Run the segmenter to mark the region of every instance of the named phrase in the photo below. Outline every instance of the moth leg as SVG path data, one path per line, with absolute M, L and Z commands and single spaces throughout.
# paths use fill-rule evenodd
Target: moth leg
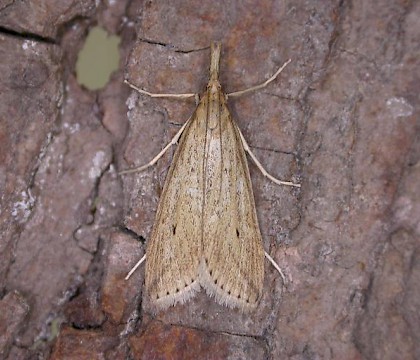
M 265 253 L 265 257 L 269 260 L 274 267 L 279 273 L 282 278 L 284 285 L 286 282 L 286 280 L 285 276 L 282 271 L 278 264 L 275 261 L 267 252 L 263 252 Z
M 165 147 L 148 163 L 139 167 L 138 167 L 131 169 L 124 170 L 118 173 L 121 174 L 119 175 L 125 174 L 143 171 L 144 170 L 154 165 L 164 154 L 169 148 L 177 143 L 182 133 L 189 122 L 189 120 L 184 123 L 184 124 L 177 133 Z
M 195 93 L 176 94 L 162 93 L 163 94 L 149 92 L 138 87 L 126 80 L 124 80 L 124 83 L 128 85 L 133 89 L 140 93 L 148 96 L 154 98 L 173 98 L 184 99 L 194 97 L 195 99 L 196 105 L 198 105 L 199 99 L 199 95 Z
M 238 129 L 239 133 L 245 150 L 250 156 L 259 169 L 265 177 L 269 178 L 270 180 L 279 185 L 284 185 L 297 187 L 301 187 L 301 185 L 296 183 L 283 181 L 276 178 L 269 174 L 264 168 L 253 153 L 252 152 L 244 137 L 241 132 L 239 128 Z
M 125 278 L 125 280 L 128 280 L 131 276 L 141 264 L 145 261 L 146 257 L 146 255 L 144 255 L 135 265 L 130 271 Z
M 291 59 L 290 59 L 284 63 L 277 71 L 276 73 L 263 83 L 244 90 L 234 92 L 227 94 L 226 93 L 226 98 L 233 97 L 241 96 L 250 92 L 258 90 L 265 87 L 271 82 L 276 79 L 276 78 L 282 71 L 291 61 Z

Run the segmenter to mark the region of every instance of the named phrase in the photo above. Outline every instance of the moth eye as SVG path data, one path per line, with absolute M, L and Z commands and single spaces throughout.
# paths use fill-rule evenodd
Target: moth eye
M 248 303 L 250 303 L 249 297 L 246 301 Z
M 223 290 L 224 286 L 223 284 L 219 287 Z
M 239 231 L 240 230 L 236 229 L 236 236 L 239 237 Z
M 214 284 L 217 284 L 218 280 L 219 279 L 215 279 L 214 282 Z
M 159 295 L 157 293 L 156 298 L 157 299 L 159 299 Z
M 214 271 L 210 270 L 209 271 L 210 276 L 212 276 L 213 272 Z
M 208 264 L 208 258 L 205 258 L 205 262 L 207 266 Z
M 174 236 L 176 233 L 176 225 L 173 225 L 172 230 Z
M 228 294 L 229 295 L 231 295 L 231 291 L 229 289 Z
M 178 293 L 180 291 L 179 288 L 176 288 L 176 292 Z
M 168 290 L 166 295 L 170 295 L 170 292 Z
M 194 279 L 191 279 L 191 285 L 194 281 Z
M 241 295 L 239 293 L 237 297 L 239 300 L 241 297 Z
M 183 285 L 186 287 L 188 287 L 188 284 L 186 283 Z

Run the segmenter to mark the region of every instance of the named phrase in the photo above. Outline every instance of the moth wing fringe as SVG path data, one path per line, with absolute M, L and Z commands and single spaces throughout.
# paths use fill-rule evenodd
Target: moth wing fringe
M 158 299 L 154 299 L 152 302 L 153 306 L 158 310 L 164 310 L 179 303 L 183 304 L 195 296 L 200 289 L 200 283 L 196 280 L 191 284 L 179 291 L 169 295 L 164 296 Z
M 237 308 L 243 312 L 248 312 L 256 308 L 258 302 L 248 302 L 244 299 L 239 299 L 233 295 L 229 295 L 226 290 L 222 289 L 214 283 L 214 280 L 209 273 L 209 272 L 203 260 L 200 266 L 199 274 L 200 284 L 204 288 L 209 297 L 214 297 L 217 302 L 223 306 L 230 308 Z

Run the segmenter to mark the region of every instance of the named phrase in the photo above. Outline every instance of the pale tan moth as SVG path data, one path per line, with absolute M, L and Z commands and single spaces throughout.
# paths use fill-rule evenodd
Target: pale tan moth
M 236 123 L 232 118 L 227 107 L 227 99 L 262 88 L 275 79 L 290 61 L 286 62 L 272 77 L 262 84 L 249 89 L 228 94 L 222 92 L 219 80 L 220 43 L 211 43 L 210 77 L 206 90 L 200 99 L 196 110 L 171 141 L 152 161 L 141 167 L 120 172 L 125 173 L 141 171 L 156 163 L 169 147 L 178 143 L 162 192 L 152 233 L 144 256 L 129 273 L 126 280 L 146 258 L 145 287 L 151 303 L 157 309 L 165 309 L 172 305 L 186 302 L 202 287 L 221 304 L 243 310 L 254 309 L 262 295 L 264 274 L 264 254 L 285 279 L 280 269 L 271 257 L 264 251 L 256 211 L 251 181 L 245 152 L 247 152 L 265 176 L 278 184 L 300 187 L 301 185 L 278 180 L 267 173 L 251 151 Z M 138 88 L 127 82 L 133 88 L 143 94 L 153 97 L 169 97 L 184 98 L 196 96 L 196 94 L 154 94 Z

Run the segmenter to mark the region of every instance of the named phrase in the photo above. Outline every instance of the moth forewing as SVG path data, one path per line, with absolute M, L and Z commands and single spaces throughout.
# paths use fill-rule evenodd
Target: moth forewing
M 255 307 L 262 292 L 264 273 L 264 255 L 261 236 L 258 224 L 249 172 L 245 154 L 236 126 L 227 108 L 224 94 L 217 88 L 219 101 L 218 105 L 217 126 L 207 128 L 207 137 L 208 145 L 206 150 L 204 170 L 205 180 L 205 194 L 203 214 L 203 256 L 204 260 L 200 269 L 201 283 L 208 293 L 214 296 L 219 303 L 232 307 L 247 309 Z
M 201 103 L 189 121 L 181 137 L 166 179 L 159 203 L 156 217 L 151 236 L 146 249 L 146 264 L 145 281 L 146 291 L 150 297 L 151 303 L 162 310 L 178 302 L 183 303 L 193 296 L 195 291 L 199 289 L 198 269 L 202 251 L 201 233 L 203 194 L 203 168 L 197 164 L 203 164 L 205 136 L 205 128 L 196 120 L 204 115 L 206 104 Z M 197 144 L 201 144 L 201 149 L 197 148 Z

